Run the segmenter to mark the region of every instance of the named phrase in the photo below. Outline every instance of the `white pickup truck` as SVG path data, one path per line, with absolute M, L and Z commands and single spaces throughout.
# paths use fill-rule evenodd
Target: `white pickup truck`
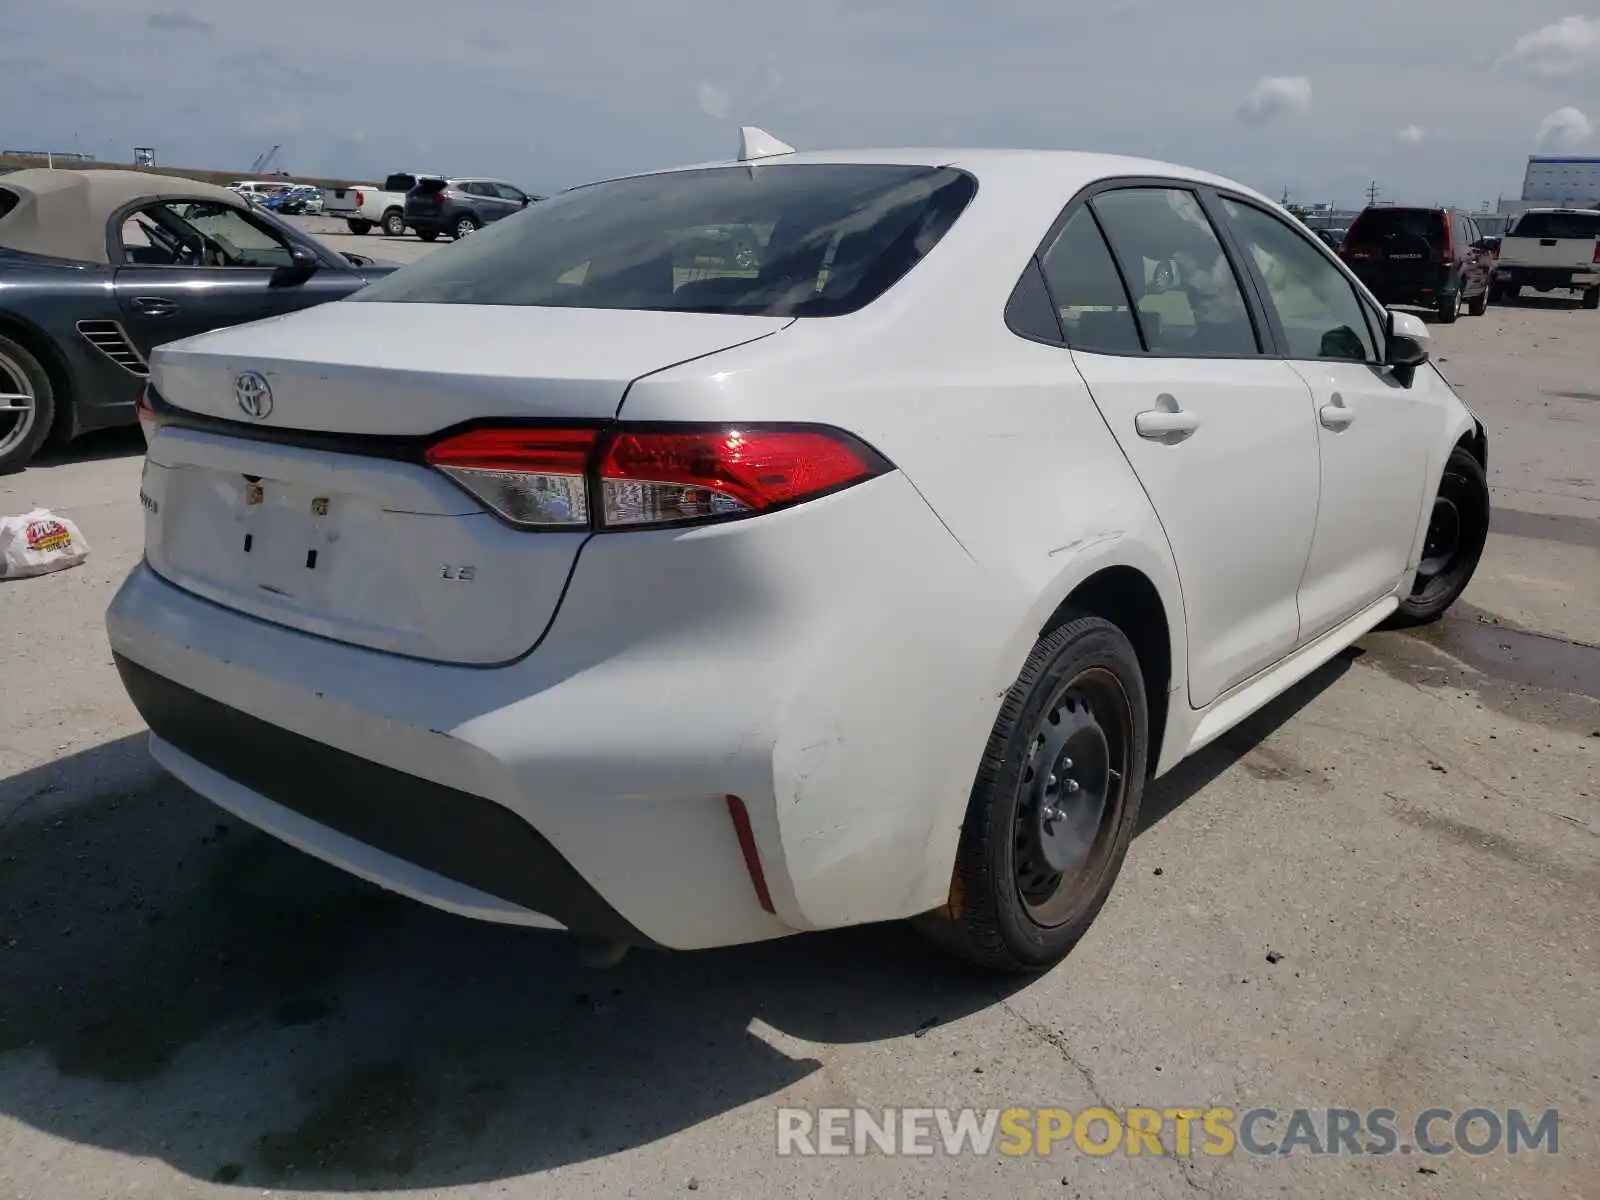
M 1570 289 L 1581 292 L 1583 308 L 1600 309 L 1600 209 L 1531 209 L 1514 219 L 1500 243 L 1493 275 L 1491 296 L 1498 300 L 1514 300 L 1525 287 L 1541 292 Z
M 345 220 L 352 234 L 363 235 L 376 226 L 389 236 L 401 236 L 405 230 L 404 211 L 406 194 L 419 180 L 444 178 L 430 173 L 397 172 L 388 176 L 382 185 L 359 185 L 330 189 L 325 192 L 323 215 Z

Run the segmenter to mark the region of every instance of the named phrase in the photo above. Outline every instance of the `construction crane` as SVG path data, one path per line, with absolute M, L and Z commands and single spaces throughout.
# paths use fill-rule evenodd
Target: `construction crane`
M 281 144 L 275 144 L 269 150 L 258 156 L 252 164 L 250 170 L 250 174 L 256 176 L 269 173 L 269 168 L 278 160 L 281 148 Z

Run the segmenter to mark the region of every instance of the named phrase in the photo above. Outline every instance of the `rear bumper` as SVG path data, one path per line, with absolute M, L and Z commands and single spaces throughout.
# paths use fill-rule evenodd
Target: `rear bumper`
M 1497 265 L 1494 272 L 1494 281 L 1497 286 L 1512 287 L 1529 287 L 1541 290 L 1572 289 L 1584 290 L 1600 283 L 1600 265 L 1593 267 L 1556 267 L 1509 265 Z
M 435 214 L 414 214 L 407 212 L 403 218 L 407 227 L 417 231 L 444 232 L 453 228 L 453 222 L 448 218 Z
M 467 915 L 686 949 L 755 941 L 802 930 L 905 917 L 945 901 L 956 832 L 995 711 L 994 664 L 1019 621 L 902 476 L 894 474 L 787 512 L 692 532 L 602 535 L 585 547 L 555 621 L 535 653 L 501 668 L 452 667 L 365 650 L 276 626 L 189 595 L 141 564 L 122 585 L 107 615 L 108 634 L 130 694 L 152 729 L 155 756 L 199 793 L 303 849 L 405 895 Z M 743 801 L 773 911 L 763 907 L 728 807 L 729 795 Z
M 1452 274 L 1450 270 L 1442 268 L 1404 278 L 1395 278 L 1382 272 L 1370 271 L 1357 273 L 1381 304 L 1389 305 L 1411 305 L 1431 307 L 1442 297 L 1450 295 L 1463 288 L 1464 282 Z

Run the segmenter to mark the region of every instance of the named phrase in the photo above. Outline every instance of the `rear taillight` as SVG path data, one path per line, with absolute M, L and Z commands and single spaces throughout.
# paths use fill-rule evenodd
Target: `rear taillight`
M 354 192 L 355 203 L 358 208 L 363 206 L 365 202 L 364 191 L 358 189 Z
M 819 497 L 885 473 L 891 465 L 870 448 L 842 431 L 819 427 L 622 427 L 612 430 L 557 428 L 500 428 L 469 431 L 443 439 L 428 450 L 425 458 L 501 518 L 521 528 L 619 530 L 685 525 L 753 516 Z
M 1441 220 L 1443 224 L 1441 246 L 1439 261 L 1441 265 L 1449 266 L 1454 263 L 1451 222 L 1448 214 L 1441 214 Z
M 137 407 L 138 418 L 147 446 L 160 426 L 160 419 L 152 402 L 150 389 L 148 385 L 141 391 Z
M 434 444 L 426 452 L 426 461 L 447 475 L 481 503 L 512 524 L 527 528 L 583 528 L 589 525 L 587 471 L 598 435 L 594 429 L 493 428 L 464 432 Z
M 1600 240 L 1597 240 L 1594 254 L 1592 262 L 1600 263 Z

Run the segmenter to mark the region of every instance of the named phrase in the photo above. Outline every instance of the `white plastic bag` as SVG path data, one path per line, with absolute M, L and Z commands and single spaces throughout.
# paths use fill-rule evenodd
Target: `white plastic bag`
M 36 509 L 24 515 L 15 517 L 0 517 L 0 579 L 15 579 L 46 574 L 79 565 L 88 556 L 88 545 L 73 522 L 43 509 Z

